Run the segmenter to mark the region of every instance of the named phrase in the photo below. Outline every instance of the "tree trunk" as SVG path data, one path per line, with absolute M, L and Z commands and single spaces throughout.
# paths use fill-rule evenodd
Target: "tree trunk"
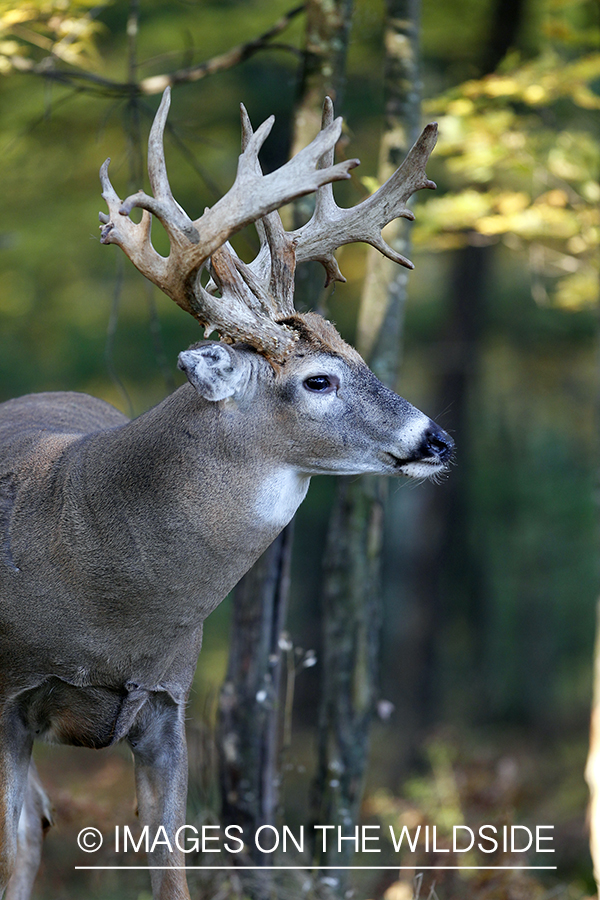
M 306 146 L 321 128 L 321 113 L 325 96 L 329 96 L 340 107 L 344 85 L 347 49 L 352 17 L 353 0 L 308 0 L 306 7 L 306 31 L 302 70 L 294 119 L 292 156 Z
M 240 825 L 251 843 L 257 827 L 275 822 L 278 802 L 279 704 L 281 673 L 281 658 L 280 639 L 286 616 L 293 526 L 289 524 L 238 585 L 235 591 L 229 662 L 225 681 L 220 694 L 217 739 L 221 752 L 220 769 L 223 826 Z M 268 865 L 272 858 L 253 848 L 252 855 L 256 865 Z
M 443 331 L 439 336 L 442 362 L 439 367 L 436 396 L 429 403 L 431 409 L 446 409 L 451 402 L 448 422 L 440 422 L 451 431 L 457 447 L 457 466 L 448 482 L 440 486 L 425 486 L 420 495 L 419 531 L 428 534 L 427 541 L 416 540 L 411 549 L 414 560 L 411 590 L 415 606 L 412 630 L 405 638 L 407 649 L 405 668 L 410 671 L 411 684 L 403 686 L 404 703 L 412 713 L 404 736 L 408 758 L 418 753 L 424 733 L 443 712 L 445 672 L 456 660 L 449 661 L 446 647 L 439 636 L 447 633 L 450 620 L 468 624 L 468 636 L 461 650 L 461 666 L 481 675 L 475 682 L 469 697 L 474 717 L 488 708 L 487 687 L 483 671 L 482 650 L 485 646 L 484 615 L 486 586 L 479 555 L 472 543 L 473 516 L 472 498 L 467 486 L 472 483 L 470 421 L 477 395 L 481 347 L 486 331 L 488 286 L 495 250 L 494 246 L 481 243 L 481 235 L 472 234 L 464 248 L 456 252 L 452 261 Z M 482 45 L 479 77 L 491 73 L 511 48 L 518 45 L 520 29 L 527 5 L 526 0 L 495 0 L 491 10 L 491 23 L 488 38 Z
M 347 50 L 353 11 L 353 0 L 308 0 L 306 7 L 306 30 L 302 69 L 299 81 L 299 89 L 294 114 L 292 145 L 292 156 L 310 143 L 321 128 L 321 121 L 324 98 L 328 95 L 333 100 L 337 116 L 342 112 L 343 95 Z M 320 263 L 312 262 L 299 267 L 296 273 L 295 306 L 300 311 L 317 306 L 323 292 L 324 278 L 323 269 Z M 297 199 L 293 204 L 290 225 L 292 229 L 298 228 L 310 218 L 314 209 L 315 197 L 313 193 Z
M 368 753 L 370 727 L 376 707 L 381 614 L 379 582 L 386 482 L 373 476 L 360 479 L 341 479 L 330 525 L 324 566 L 323 627 L 323 694 L 320 705 L 318 770 L 315 786 L 315 817 L 318 824 L 341 826 L 345 835 L 353 836 L 359 812 Z M 379 181 L 384 181 L 398 165 L 418 135 L 419 111 L 417 47 L 419 0 L 388 0 L 386 7 L 385 52 L 386 102 L 385 134 L 382 143 Z M 375 251 L 369 254 L 368 272 L 361 302 L 358 346 L 376 374 L 388 385 L 395 386 L 399 362 L 407 278 L 405 272 Z M 344 841 L 340 854 L 335 840 L 324 853 L 319 845 L 315 847 L 316 861 L 322 865 L 347 865 L 355 846 L 353 841 Z M 407 222 L 399 220 L 387 228 L 386 239 L 405 255 L 408 242 Z M 347 873 L 337 870 L 340 895 L 346 889 Z
M 282 676 L 280 637 L 285 625 L 293 527 L 288 526 L 235 589 L 230 656 L 227 674 L 220 696 L 217 735 L 220 758 L 220 781 L 222 800 L 222 824 L 240 824 L 249 837 L 262 825 L 276 823 L 279 803 L 281 731 L 280 687 Z M 306 10 L 306 34 L 304 64 L 294 118 L 293 152 L 309 143 L 319 130 L 323 100 L 326 95 L 339 96 L 343 79 L 347 44 L 351 21 L 352 0 L 309 0 Z M 301 283 L 302 267 L 295 293 L 299 308 L 308 302 L 312 283 Z M 251 895 L 261 897 L 268 893 L 268 883 L 264 878 L 248 885 Z M 255 864 L 268 866 L 273 864 L 273 856 L 254 849 L 252 853 Z M 318 279 L 323 283 L 322 269 Z

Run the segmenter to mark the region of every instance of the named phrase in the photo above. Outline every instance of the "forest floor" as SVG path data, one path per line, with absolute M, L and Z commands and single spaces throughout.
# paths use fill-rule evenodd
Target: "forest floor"
M 583 776 L 587 748 L 585 741 L 563 736 L 533 741 L 517 731 L 458 733 L 439 729 L 425 741 L 422 757 L 397 787 L 390 789 L 394 742 L 376 731 L 374 736 L 371 773 L 380 773 L 368 781 L 361 821 L 382 838 L 376 864 L 391 868 L 354 874 L 353 889 L 345 895 L 356 900 L 591 900 L 595 896 L 586 827 L 587 792 Z M 85 895 L 88 900 L 151 900 L 147 871 L 79 870 L 75 867 L 123 864 L 114 854 L 115 823 L 139 834 L 135 810 L 133 770 L 129 751 L 122 747 L 107 751 L 88 751 L 77 748 L 41 747 L 37 753 L 38 768 L 56 811 L 56 824 L 46 840 L 43 862 L 36 886 L 36 896 L 45 900 L 73 900 Z M 213 763 L 207 764 L 207 740 L 192 736 L 189 824 L 217 824 Z M 319 880 L 305 872 L 276 874 L 262 894 L 281 900 L 308 900 L 336 896 L 335 884 L 327 875 Z M 230 871 L 190 873 L 191 895 L 213 900 L 243 900 L 253 888 L 243 873 Z M 310 775 L 309 755 L 313 740 L 300 732 L 295 735 L 296 754 L 287 774 L 286 799 L 289 808 L 301 794 L 306 807 Z M 540 834 L 551 837 L 552 854 L 519 853 L 503 852 L 501 833 L 518 824 L 516 845 L 538 826 L 546 827 Z M 96 854 L 83 854 L 76 843 L 79 831 L 88 825 L 99 829 L 105 837 L 104 847 Z M 391 826 L 397 839 L 404 827 L 413 840 L 421 827 L 414 854 L 405 843 L 397 854 L 389 834 Z M 485 825 L 494 827 L 499 846 L 495 852 L 483 854 L 476 846 L 493 847 L 478 831 Z M 358 866 L 374 866 L 373 854 L 359 853 L 351 863 Z M 190 865 L 216 865 L 215 857 L 201 856 L 187 859 Z M 146 866 L 143 854 L 129 854 L 128 865 Z M 461 852 L 470 836 L 469 828 L 476 838 L 473 852 Z M 452 846 L 454 825 L 458 827 L 457 853 Z M 554 866 L 545 872 L 528 866 Z M 423 839 L 428 829 L 429 845 Z M 466 868 L 485 865 L 493 868 Z

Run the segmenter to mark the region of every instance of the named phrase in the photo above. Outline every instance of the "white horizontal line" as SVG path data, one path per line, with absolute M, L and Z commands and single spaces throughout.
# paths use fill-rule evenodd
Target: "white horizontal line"
M 429 870 L 556 870 L 558 866 L 415 866 L 321 866 L 317 865 L 307 866 L 261 866 L 229 865 L 227 866 L 75 866 L 75 870 L 162 870 L 179 869 L 191 871 L 196 870 L 258 870 L 266 872 L 277 870 L 288 870 L 292 871 L 307 870 L 313 871 L 328 870 L 414 870 L 418 871 Z

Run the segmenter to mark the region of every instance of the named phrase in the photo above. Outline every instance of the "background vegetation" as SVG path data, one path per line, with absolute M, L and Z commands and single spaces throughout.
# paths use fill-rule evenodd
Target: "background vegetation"
M 428 172 L 439 185 L 436 197 L 418 198 L 400 391 L 457 436 L 456 467 L 443 485 L 393 485 L 385 528 L 385 603 L 380 688 L 382 718 L 375 730 L 363 814 L 366 821 L 555 824 L 558 874 L 551 880 L 436 878 L 439 897 L 584 897 L 594 890 L 585 834 L 585 763 L 598 580 L 596 504 L 597 285 L 600 35 L 597 4 L 571 0 L 531 0 L 507 5 L 489 0 L 423 0 L 421 47 L 427 118 L 440 117 L 442 141 Z M 136 415 L 159 400 L 177 384 L 176 354 L 199 336 L 195 325 L 98 238 L 99 164 L 110 154 L 113 182 L 122 195 L 142 185 L 138 135 L 146 136 L 158 96 L 141 97 L 139 121 L 125 89 L 133 65 L 142 78 L 200 63 L 267 31 L 291 7 L 288 2 L 153 0 L 142 2 L 135 59 L 127 49 L 127 3 L 92 6 L 32 0 L 31 4 L 0 4 L 0 144 L 3 166 L 3 212 L 0 227 L 0 399 L 29 391 L 73 389 L 93 393 Z M 194 216 L 231 185 L 239 146 L 238 103 L 243 100 L 255 124 L 275 112 L 277 124 L 265 148 L 264 165 L 286 154 L 298 77 L 304 17 L 299 13 L 268 48 L 236 66 L 175 87 L 167 161 L 175 197 Z M 40 749 L 40 764 L 59 812 L 59 827 L 50 838 L 38 890 L 43 897 L 144 897 L 144 878 L 76 875 L 75 833 L 83 824 L 122 823 L 133 814 L 125 754 Z M 334 490 L 333 479 L 316 479 L 298 516 L 289 627 L 289 669 L 297 668 L 290 748 L 286 755 L 285 814 L 293 822 L 309 822 L 308 796 L 315 768 L 314 701 L 320 678 L 319 588 L 321 551 Z M 355 203 L 374 185 L 383 115 L 382 38 L 383 4 L 361 0 L 355 4 L 343 107 L 347 130 L 341 150 L 363 162 L 352 183 L 335 189 L 341 203 Z M 195 815 L 218 815 L 208 734 L 227 660 L 229 608 L 226 601 L 209 619 L 190 714 L 203 727 L 191 738 L 199 750 L 193 771 Z M 352 341 L 366 256 L 361 245 L 339 254 L 347 282 L 328 296 L 330 315 Z M 359 882 L 357 896 L 407 900 L 413 891 L 392 872 Z M 497 50 L 508 17 L 512 22 L 508 56 Z M 251 253 L 254 235 L 239 236 L 239 253 Z M 74 74 L 81 71 L 118 84 L 114 88 Z M 317 666 L 302 666 L 306 649 L 315 649 Z M 216 897 L 223 884 L 202 887 Z M 419 890 L 427 897 L 431 878 Z

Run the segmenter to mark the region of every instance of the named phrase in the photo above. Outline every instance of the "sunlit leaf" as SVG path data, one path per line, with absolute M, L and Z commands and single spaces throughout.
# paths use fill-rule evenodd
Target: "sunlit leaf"
M 598 301 L 598 272 L 589 267 L 582 271 L 565 277 L 559 280 L 554 291 L 554 300 L 557 306 L 570 311 L 578 311 L 582 309 L 593 307 Z

